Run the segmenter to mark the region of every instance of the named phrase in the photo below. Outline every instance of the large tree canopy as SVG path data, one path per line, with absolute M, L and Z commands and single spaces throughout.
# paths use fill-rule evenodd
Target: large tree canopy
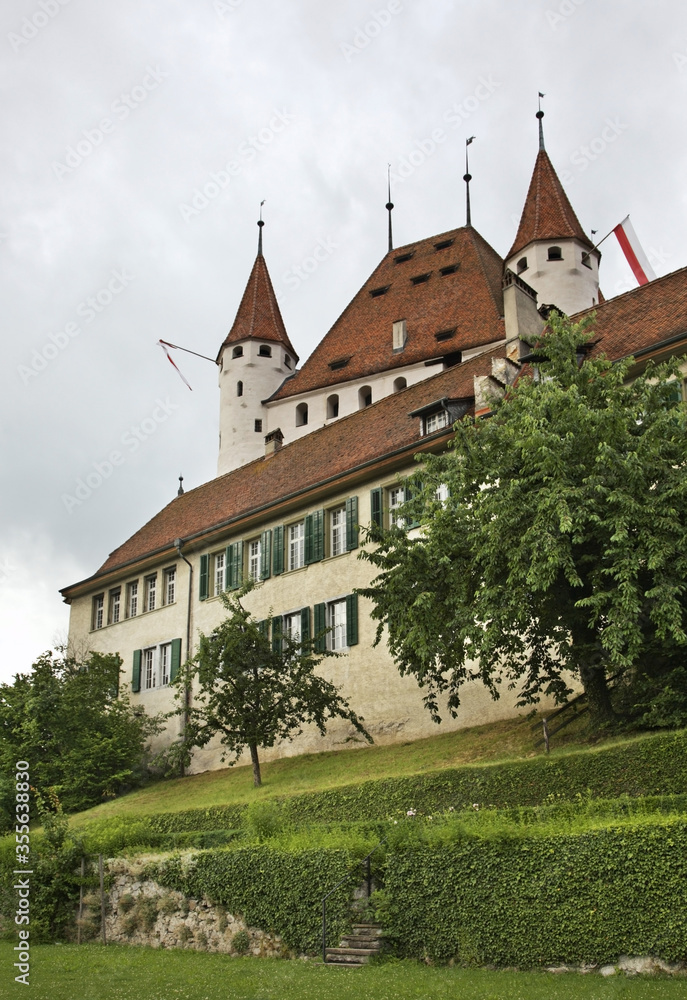
M 464 418 L 457 426 L 452 448 L 443 455 L 429 457 L 415 479 L 411 514 L 423 527 L 411 536 L 397 528 L 371 531 L 372 546 L 362 554 L 381 572 L 363 593 L 374 602 L 373 616 L 388 629 L 389 647 L 401 672 L 414 674 L 426 690 L 425 704 L 438 721 L 440 693 L 447 696 L 450 713 L 457 714 L 462 684 L 480 678 L 496 698 L 501 683 L 518 688 L 521 705 L 535 701 L 543 694 L 565 697 L 570 676 L 581 681 L 597 722 L 613 715 L 606 681 L 617 672 L 650 668 L 658 650 L 668 660 L 687 643 L 687 412 L 679 400 L 679 371 L 673 366 L 653 367 L 630 381 L 631 359 L 614 364 L 600 357 L 583 360 L 592 334 L 589 326 L 575 326 L 555 312 L 533 360 L 487 418 Z M 448 486 L 448 499 L 437 500 L 438 486 Z
M 144 755 L 150 736 L 161 728 L 159 721 L 146 715 L 143 710 L 132 706 L 125 692 L 119 690 L 119 676 L 122 662 L 119 655 L 92 653 L 81 661 L 47 652 L 34 663 L 30 674 L 18 674 L 12 683 L 0 685 L 0 760 L 3 772 L 9 776 L 17 760 L 29 761 L 32 787 L 48 798 L 48 789 L 54 788 L 66 811 L 88 808 L 138 782 L 145 776 Z M 12 789 L 4 788 L 3 799 L 10 795 Z
M 217 736 L 224 749 L 222 759 L 234 764 L 246 748 L 250 751 L 255 786 L 262 784 L 258 749 L 271 747 L 280 739 L 290 740 L 303 731 L 304 724 L 314 724 L 323 736 L 329 721 L 335 717 L 343 718 L 368 741 L 373 742 L 363 725 L 363 719 L 357 716 L 335 686 L 317 673 L 316 669 L 324 657 L 339 655 L 323 650 L 316 655 L 315 648 L 323 644 L 324 636 L 309 637 L 304 628 L 299 636 L 281 632 L 281 617 L 258 623 L 242 604 L 240 596 L 253 586 L 249 584 L 237 595 L 224 593 L 221 598 L 230 615 L 208 636 L 201 633 L 197 654 L 181 671 L 176 682 L 186 719 L 183 739 L 164 755 L 170 764 L 189 763 L 193 747 L 204 747 Z M 268 638 L 271 623 L 272 638 Z

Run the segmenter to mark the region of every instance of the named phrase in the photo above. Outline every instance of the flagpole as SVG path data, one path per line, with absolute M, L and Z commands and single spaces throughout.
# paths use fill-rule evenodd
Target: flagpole
M 158 343 L 165 345 L 174 349 L 178 349 L 194 355 L 217 364 L 216 360 L 203 355 L 188 349 L 173 344 L 169 342 L 164 341 L 160 339 Z
M 583 261 L 606 240 L 609 236 L 613 234 L 618 227 L 618 225 L 622 226 L 625 221 L 629 218 L 629 213 L 620 223 L 612 228 L 606 236 L 605 236 L 589 251 L 583 253 L 582 258 Z

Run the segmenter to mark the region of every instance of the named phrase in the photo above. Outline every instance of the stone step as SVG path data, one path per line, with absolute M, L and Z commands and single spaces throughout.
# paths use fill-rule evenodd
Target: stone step
M 360 935 L 344 935 L 339 942 L 339 947 L 345 947 L 364 948 L 376 951 L 381 950 L 381 938 L 377 937 L 371 937 Z

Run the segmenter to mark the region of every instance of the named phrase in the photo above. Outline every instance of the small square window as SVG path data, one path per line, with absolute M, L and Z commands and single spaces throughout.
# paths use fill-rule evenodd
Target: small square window
M 270 358 L 272 355 L 272 350 L 270 346 L 266 345 L 260 345 L 258 352 L 258 356 Z
M 254 422 L 254 428 L 255 432 L 262 433 L 263 423 L 262 419 L 256 419 Z

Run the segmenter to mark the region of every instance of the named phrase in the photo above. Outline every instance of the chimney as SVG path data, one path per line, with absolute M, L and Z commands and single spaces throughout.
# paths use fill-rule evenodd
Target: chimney
M 512 271 L 507 269 L 504 275 L 503 286 L 504 316 L 506 336 L 506 354 L 509 359 L 516 361 L 529 352 L 528 343 L 538 338 L 546 324 L 537 310 L 537 292 Z
M 281 450 L 284 438 L 283 434 L 279 428 L 269 433 L 265 436 L 265 458 L 267 458 Z

